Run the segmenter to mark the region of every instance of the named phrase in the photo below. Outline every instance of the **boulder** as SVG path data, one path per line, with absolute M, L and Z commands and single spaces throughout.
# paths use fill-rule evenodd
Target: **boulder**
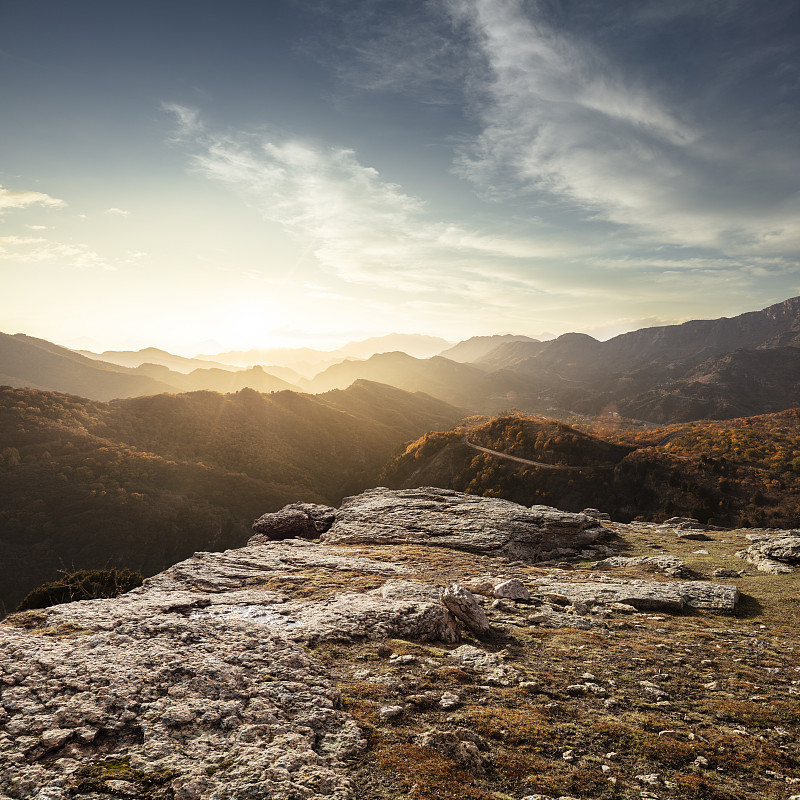
M 257 534 L 249 540 L 248 544 L 258 544 L 270 541 L 295 538 L 310 539 L 315 539 L 330 528 L 334 521 L 336 512 L 334 508 L 328 506 L 309 503 L 295 503 L 285 506 L 275 513 L 266 513 L 253 523 L 252 528 Z
M 462 586 L 456 583 L 442 591 L 441 600 L 444 606 L 470 630 L 479 635 L 488 633 L 490 625 L 485 613 L 473 594 Z
M 800 534 L 795 531 L 766 535 L 751 535 L 747 537 L 754 541 L 747 549 L 739 551 L 736 555 L 755 565 L 758 570 L 772 574 L 781 574 L 793 572 L 793 564 L 800 564 Z
M 520 674 L 516 669 L 504 663 L 501 655 L 485 651 L 477 647 L 464 644 L 449 652 L 449 657 L 455 660 L 464 668 L 471 670 L 483 681 L 487 684 L 498 686 L 509 686 L 520 682 Z
M 425 732 L 416 737 L 416 743 L 423 747 L 428 747 L 441 753 L 459 763 L 474 775 L 481 776 L 485 774 L 485 763 L 480 751 L 489 751 L 489 745 L 480 735 L 466 728 L 458 728 L 453 731 L 432 729 Z
M 497 585 L 493 588 L 493 594 L 495 598 L 525 601 L 529 601 L 531 597 L 530 593 L 522 581 L 518 579 L 509 579 Z
M 510 558 L 537 561 L 564 557 L 595 541 L 606 532 L 596 519 L 583 514 L 567 513 L 545 506 L 525 507 L 505 500 L 473 496 L 447 489 L 425 488 L 393 490 L 378 488 L 345 499 L 330 530 L 320 538 L 328 544 L 418 544 L 456 549 L 471 552 L 502 555 Z

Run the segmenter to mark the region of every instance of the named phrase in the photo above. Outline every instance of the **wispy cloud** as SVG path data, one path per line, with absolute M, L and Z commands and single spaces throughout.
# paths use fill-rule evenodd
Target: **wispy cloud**
M 102 213 L 112 216 L 116 216 L 127 217 L 130 212 L 116 207 L 112 207 L 107 209 Z
M 60 208 L 67 205 L 64 201 L 53 197 L 45 193 L 29 190 L 6 189 L 0 185 L 0 216 L 10 210 L 26 208 L 34 205 L 38 205 L 53 208 Z
M 182 139 L 196 135 L 202 131 L 202 125 L 199 119 L 199 114 L 197 110 L 189 107 L 173 103 L 165 102 L 161 104 L 161 109 L 166 112 L 174 115 L 177 126 L 173 136 L 173 141 L 181 141 Z
M 108 270 L 115 270 L 114 266 L 110 264 L 89 246 L 81 243 L 61 243 L 38 237 L 31 237 L 11 235 L 0 237 L 0 261 L 10 261 L 20 264 L 33 264 L 47 262 L 59 262 L 66 266 L 84 269 L 89 268 Z
M 487 65 L 483 77 L 472 85 L 474 109 L 483 126 L 480 134 L 461 149 L 456 168 L 487 196 L 504 199 L 523 192 L 567 204 L 587 217 L 622 225 L 651 239 L 680 244 L 718 248 L 731 253 L 795 251 L 800 240 L 800 201 L 785 179 L 786 169 L 796 174 L 800 164 L 795 146 L 778 157 L 755 147 L 752 139 L 735 144 L 719 138 L 719 119 L 713 127 L 699 114 L 690 113 L 696 106 L 679 107 L 656 87 L 626 72 L 610 53 L 576 34 L 549 26 L 537 5 L 511 0 L 453 0 L 448 4 L 455 18 L 471 25 L 477 57 Z
M 361 164 L 353 150 L 325 147 L 293 140 L 243 134 L 213 136 L 206 131 L 194 140 L 197 147 L 191 158 L 195 171 L 240 191 L 248 203 L 257 207 L 266 219 L 277 224 L 307 246 L 319 266 L 346 282 L 387 288 L 410 293 L 425 291 L 471 296 L 480 291 L 477 287 L 512 280 L 517 288 L 538 291 L 536 282 L 521 265 L 576 249 L 530 236 L 511 237 L 471 230 L 459 224 L 436 219 L 422 200 L 405 192 L 399 185 L 383 180 L 377 169 Z

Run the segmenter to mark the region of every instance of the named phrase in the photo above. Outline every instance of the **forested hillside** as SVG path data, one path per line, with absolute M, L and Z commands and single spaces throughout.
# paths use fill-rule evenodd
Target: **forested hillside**
M 463 415 L 460 410 L 432 398 L 361 381 L 349 389 L 312 397 L 288 391 L 264 395 L 248 389 L 227 396 L 209 392 L 145 397 L 103 403 L 63 394 L 25 389 L 0 388 L 0 600 L 10 609 L 33 587 L 56 576 L 58 569 L 126 567 L 149 575 L 198 550 L 240 546 L 250 534 L 250 524 L 258 515 L 298 500 L 337 504 L 344 495 L 372 486 L 381 466 L 401 444 L 429 429 L 450 427 Z
M 393 488 L 434 485 L 486 496 L 501 497 L 525 504 L 549 504 L 568 511 L 596 506 L 621 522 L 638 518 L 659 521 L 674 515 L 695 517 L 703 522 L 725 526 L 758 526 L 790 528 L 800 525 L 800 409 L 774 414 L 716 422 L 693 423 L 665 428 L 625 429 L 586 425 L 581 430 L 556 421 L 523 415 L 476 419 L 453 431 L 429 433 L 413 443 L 384 470 L 383 481 Z M 477 451 L 470 443 L 547 465 L 536 467 Z

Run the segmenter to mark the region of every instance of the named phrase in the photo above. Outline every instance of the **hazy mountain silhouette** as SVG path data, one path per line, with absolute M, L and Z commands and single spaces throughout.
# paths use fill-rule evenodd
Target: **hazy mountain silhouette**
M 56 577 L 59 569 L 127 567 L 149 575 L 199 550 L 222 549 L 245 543 L 254 517 L 296 501 L 314 501 L 337 505 L 342 497 L 374 485 L 381 467 L 401 445 L 430 429 L 447 429 L 461 418 L 465 412 L 434 398 L 368 382 L 358 382 L 348 389 L 315 396 L 288 391 L 265 394 L 246 389 L 234 394 L 199 392 L 146 396 L 104 403 L 66 394 L 25 389 L 0 388 L 0 594 L 0 606 L 13 607 L 31 588 Z
M 259 366 L 249 370 L 197 369 L 187 375 L 157 364 L 146 364 L 131 368 L 94 359 L 47 341 L 19 334 L 14 335 L 0 334 L 0 384 L 65 392 L 101 401 L 127 397 L 197 390 L 228 392 L 247 387 L 266 392 L 298 388 L 292 384 L 267 373 Z
M 154 364 L 164 366 L 176 372 L 187 373 L 197 369 L 204 369 L 214 368 L 235 371 L 241 367 L 222 363 L 217 360 L 207 360 L 200 358 L 189 358 L 176 355 L 155 347 L 149 347 L 135 351 L 118 351 L 108 350 L 98 354 L 87 350 L 80 350 L 79 353 L 93 359 L 131 368 L 135 368 L 145 364 Z
M 614 405 L 624 414 L 659 422 L 688 420 L 703 417 L 715 418 L 776 411 L 799 404 L 798 382 L 793 378 L 800 342 L 800 298 L 793 298 L 762 310 L 714 320 L 694 320 L 683 324 L 641 329 L 601 342 L 584 334 L 565 334 L 549 342 L 537 343 L 520 342 L 504 343 L 477 362 L 486 369 L 502 369 L 536 382 L 536 397 L 531 399 L 529 408 L 555 407 L 593 414 Z
M 519 342 L 538 343 L 538 340 L 525 336 L 508 334 L 488 336 L 475 336 L 460 342 L 438 354 L 444 357 L 462 363 L 475 363 L 488 354 L 494 351 L 501 345 Z
M 71 393 L 99 400 L 109 400 L 114 398 L 176 391 L 174 386 L 145 374 L 139 374 L 120 366 L 94 360 L 68 349 L 43 340 L 20 334 L 12 335 L 0 334 L 0 383 L 13 386 L 25 386 Z
M 355 380 L 364 379 L 388 384 L 410 391 L 422 391 L 453 404 L 472 410 L 495 410 L 512 405 L 529 390 L 529 382 L 524 378 L 510 374 L 496 373 L 490 376 L 483 370 L 470 364 L 462 364 L 440 356 L 427 359 L 418 359 L 401 352 L 376 354 L 365 361 L 347 361 L 331 366 L 308 383 L 309 390 L 317 392 L 346 387 Z

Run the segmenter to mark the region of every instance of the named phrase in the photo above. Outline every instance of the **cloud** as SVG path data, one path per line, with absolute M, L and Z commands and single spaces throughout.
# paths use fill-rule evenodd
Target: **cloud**
M 196 135 L 201 132 L 203 127 L 199 119 L 199 112 L 195 109 L 180 105 L 175 103 L 165 102 L 161 103 L 161 110 L 175 115 L 177 127 L 171 141 L 178 142 L 186 138 Z
M 67 205 L 64 201 L 50 196 L 44 193 L 28 190 L 20 190 L 6 189 L 0 186 L 0 217 L 8 210 L 26 208 L 33 205 L 39 205 L 51 208 L 61 208 Z
M 526 195 L 576 212 L 586 220 L 599 220 L 627 228 L 632 235 L 675 244 L 716 248 L 728 253 L 795 252 L 800 240 L 800 197 L 786 175 L 800 171 L 800 158 L 796 145 L 784 142 L 778 150 L 765 146 L 763 129 L 771 124 L 766 118 L 731 119 L 742 111 L 732 104 L 704 111 L 702 100 L 713 94 L 713 79 L 704 74 L 705 94 L 695 87 L 679 92 L 639 76 L 585 33 L 551 25 L 538 5 L 511 0 L 454 0 L 448 4 L 455 19 L 471 26 L 476 60 L 486 65 L 482 77 L 471 85 L 473 108 L 482 130 L 459 150 L 456 169 L 487 197 L 503 201 Z M 739 138 L 732 137 L 725 128 L 734 128 Z
M 124 217 L 128 216 L 130 212 L 116 207 L 112 207 L 103 212 L 104 214 L 114 216 L 119 216 Z
M 44 238 L 11 235 L 0 237 L 0 261 L 9 261 L 20 264 L 33 264 L 47 262 L 60 262 L 66 266 L 78 268 L 96 268 L 106 270 L 116 269 L 87 245 L 80 243 L 64 243 L 54 242 Z
M 291 234 L 324 270 L 347 283 L 386 288 L 406 293 L 427 292 L 471 298 L 497 294 L 497 282 L 512 284 L 518 291 L 539 291 L 535 279 L 526 273 L 531 262 L 577 250 L 532 235 L 512 237 L 472 230 L 456 223 L 436 219 L 422 200 L 407 193 L 397 184 L 384 180 L 376 169 L 361 164 L 353 150 L 320 146 L 306 142 L 252 134 L 212 135 L 206 131 L 195 139 L 196 149 L 191 158 L 194 170 L 235 189 L 268 220 Z
M 311 53 L 346 85 L 374 92 L 411 94 L 419 102 L 437 105 L 448 105 L 463 102 L 463 78 L 471 68 L 471 62 L 454 31 L 446 10 L 437 2 L 406 3 L 403 8 L 387 9 L 386 5 L 369 0 L 326 0 L 315 9 L 325 22 L 317 27 L 316 35 L 324 42 Z

